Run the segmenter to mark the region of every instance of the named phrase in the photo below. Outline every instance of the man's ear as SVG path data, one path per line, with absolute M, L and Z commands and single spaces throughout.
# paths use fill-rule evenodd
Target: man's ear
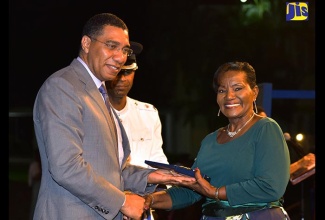
M 91 40 L 88 36 L 84 35 L 81 40 L 81 44 L 82 50 L 86 53 L 88 53 L 90 44 L 91 42 Z

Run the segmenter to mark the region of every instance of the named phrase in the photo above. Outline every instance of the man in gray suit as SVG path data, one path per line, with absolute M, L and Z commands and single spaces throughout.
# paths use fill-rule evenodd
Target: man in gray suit
M 33 112 L 34 127 L 41 159 L 42 171 L 42 179 L 34 214 L 34 219 L 62 219 L 66 220 L 79 219 L 110 219 L 119 220 L 123 219 L 123 215 L 133 219 L 140 219 L 145 208 L 143 196 L 155 190 L 157 184 L 179 185 L 184 181 L 195 181 L 194 178 L 170 174 L 166 171 L 143 168 L 125 163 L 130 153 L 129 142 L 123 126 L 112 109 L 105 105 L 104 99 L 99 90 L 105 81 L 114 79 L 126 61 L 127 57 L 132 54 L 129 41 L 128 28 L 121 19 L 111 13 L 102 13 L 94 16 L 88 20 L 83 29 L 79 56 L 68 66 L 52 74 L 42 85 L 35 100 Z

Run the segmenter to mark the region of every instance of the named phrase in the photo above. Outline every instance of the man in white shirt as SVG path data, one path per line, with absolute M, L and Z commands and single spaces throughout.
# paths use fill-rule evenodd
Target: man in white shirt
M 150 167 L 143 162 L 146 160 L 151 160 L 164 163 L 168 163 L 167 158 L 163 151 L 162 146 L 163 142 L 161 134 L 161 123 L 157 109 L 151 104 L 133 99 L 127 96 L 132 87 L 135 73 L 138 68 L 136 61 L 136 54 L 140 54 L 143 48 L 141 44 L 136 42 L 131 42 L 131 47 L 134 51 L 132 55 L 128 57 L 126 62 L 117 76 L 114 81 L 107 81 L 106 85 L 108 92 L 110 102 L 122 123 L 129 139 L 131 150 L 131 154 L 129 160 L 131 164 L 137 165 L 145 167 Z
M 136 55 L 140 54 L 143 48 L 141 44 L 136 42 L 130 42 L 130 43 L 134 53 L 129 57 L 114 81 L 107 81 L 106 85 L 108 92 L 110 102 L 120 119 L 125 129 L 129 139 L 131 151 L 129 162 L 132 164 L 147 167 L 149 166 L 143 162 L 146 160 L 151 160 L 164 163 L 168 163 L 167 158 L 163 151 L 162 146 L 163 142 L 161 133 L 162 131 L 162 127 L 158 111 L 152 104 L 136 100 L 127 96 L 132 87 L 135 74 L 135 72 L 138 68 L 136 61 Z
M 132 87 L 135 74 L 135 72 L 138 68 L 136 61 L 136 55 L 140 54 L 143 48 L 143 46 L 139 43 L 130 41 L 131 47 L 133 50 L 133 54 L 129 56 L 126 62 L 117 76 L 113 81 L 106 81 L 106 87 L 108 91 L 109 100 L 123 125 L 129 140 L 131 151 L 129 159 L 129 163 L 144 167 L 150 167 L 143 161 L 150 160 L 164 163 L 168 163 L 167 157 L 164 153 L 162 146 L 163 142 L 161 133 L 162 131 L 162 127 L 158 111 L 152 104 L 140 101 L 127 96 Z M 147 219 L 153 220 L 153 216 L 151 214 Z

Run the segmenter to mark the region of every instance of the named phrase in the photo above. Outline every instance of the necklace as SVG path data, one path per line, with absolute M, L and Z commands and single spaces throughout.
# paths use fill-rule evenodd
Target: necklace
M 227 135 L 232 138 L 233 137 L 245 127 L 248 123 L 249 122 L 252 120 L 255 114 L 254 112 L 250 119 L 248 119 L 244 125 L 236 131 L 232 132 L 229 131 L 229 125 L 231 124 L 228 124 L 227 131 Z

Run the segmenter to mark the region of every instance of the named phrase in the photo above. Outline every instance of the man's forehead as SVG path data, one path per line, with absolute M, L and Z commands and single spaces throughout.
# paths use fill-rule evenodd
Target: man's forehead
M 130 45 L 128 31 L 126 30 L 124 30 L 118 27 L 108 25 L 106 26 L 105 26 L 101 35 L 100 36 L 103 40 L 107 41 L 111 41 L 116 43 L 122 46 L 123 47 L 127 46 L 128 48 Z

